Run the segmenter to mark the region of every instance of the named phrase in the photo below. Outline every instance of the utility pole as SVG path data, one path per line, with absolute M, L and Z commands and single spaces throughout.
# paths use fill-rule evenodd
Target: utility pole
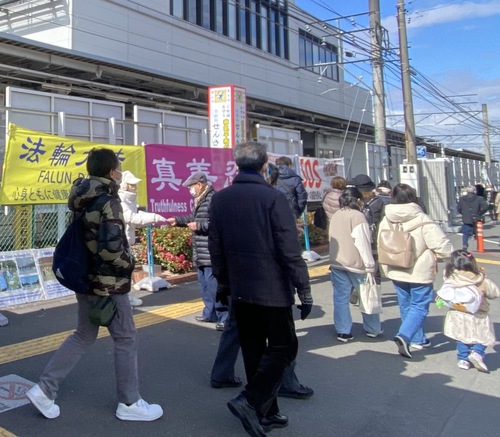
M 487 164 L 491 164 L 491 153 L 489 133 L 488 108 L 487 110 L 487 104 L 482 104 L 483 131 L 483 135 L 485 148 L 485 161 Z
M 416 149 L 416 140 L 411 83 L 411 75 L 410 70 L 406 26 L 405 9 L 404 0 L 398 0 L 397 9 L 399 41 L 400 57 L 403 91 L 404 108 L 405 130 L 406 147 L 408 164 L 417 164 Z
M 371 52 L 374 100 L 374 115 L 375 137 L 375 144 L 385 146 L 387 146 L 386 131 L 385 108 L 385 97 L 383 73 L 382 40 L 382 30 L 380 22 L 380 4 L 379 0 L 369 0 L 370 22 L 371 44 Z

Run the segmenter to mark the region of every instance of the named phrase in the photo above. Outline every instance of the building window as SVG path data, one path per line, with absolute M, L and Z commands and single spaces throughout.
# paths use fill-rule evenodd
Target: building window
M 329 78 L 338 82 L 338 65 L 334 64 L 338 61 L 337 51 L 337 47 L 320 39 L 305 31 L 301 30 L 299 32 L 299 58 L 300 66 L 321 75 L 323 77 Z M 330 64 L 319 66 L 316 64 Z
M 318 150 L 319 158 L 331 159 L 338 158 L 339 156 L 339 151 L 330 149 L 320 148 Z
M 285 59 L 289 59 L 288 1 L 284 0 L 170 0 L 170 14 L 184 20 L 241 42 Z

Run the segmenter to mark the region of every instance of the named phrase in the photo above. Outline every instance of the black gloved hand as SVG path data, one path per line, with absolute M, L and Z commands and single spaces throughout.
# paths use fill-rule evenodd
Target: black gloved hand
M 297 290 L 299 299 L 300 299 L 301 303 L 300 305 L 297 305 L 297 307 L 301 312 L 301 321 L 307 318 L 311 312 L 313 303 L 310 286 L 308 285 L 301 290 Z
M 301 305 L 297 305 L 297 307 L 301 312 L 301 320 L 305 320 L 309 315 L 311 312 L 312 308 L 312 304 L 299 304 Z
M 225 306 L 228 306 L 229 304 L 228 296 L 230 295 L 230 291 L 228 286 L 220 284 L 218 284 L 216 294 L 216 302 L 218 302 Z

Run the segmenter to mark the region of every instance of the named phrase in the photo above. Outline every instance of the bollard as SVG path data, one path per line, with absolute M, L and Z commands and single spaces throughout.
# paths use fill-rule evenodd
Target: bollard
M 479 220 L 476 224 L 477 244 L 477 251 L 481 253 L 485 252 L 484 251 L 484 247 L 483 230 L 483 222 Z

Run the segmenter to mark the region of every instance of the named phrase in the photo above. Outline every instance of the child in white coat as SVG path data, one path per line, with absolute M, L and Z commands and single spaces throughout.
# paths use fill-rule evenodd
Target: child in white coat
M 473 255 L 466 250 L 458 250 L 453 252 L 444 272 L 445 281 L 454 287 L 475 286 L 481 295 L 481 302 L 477 311 L 472 313 L 450 308 L 446 316 L 444 324 L 444 333 L 447 337 L 454 338 L 457 342 L 458 368 L 468 370 L 473 365 L 477 370 L 487 373 L 488 369 L 484 361 L 486 347 L 495 344 L 495 336 L 493 324 L 488 314 L 489 306 L 488 299 L 494 299 L 500 296 L 500 290 L 498 286 L 486 277 L 484 269 L 479 267 Z

